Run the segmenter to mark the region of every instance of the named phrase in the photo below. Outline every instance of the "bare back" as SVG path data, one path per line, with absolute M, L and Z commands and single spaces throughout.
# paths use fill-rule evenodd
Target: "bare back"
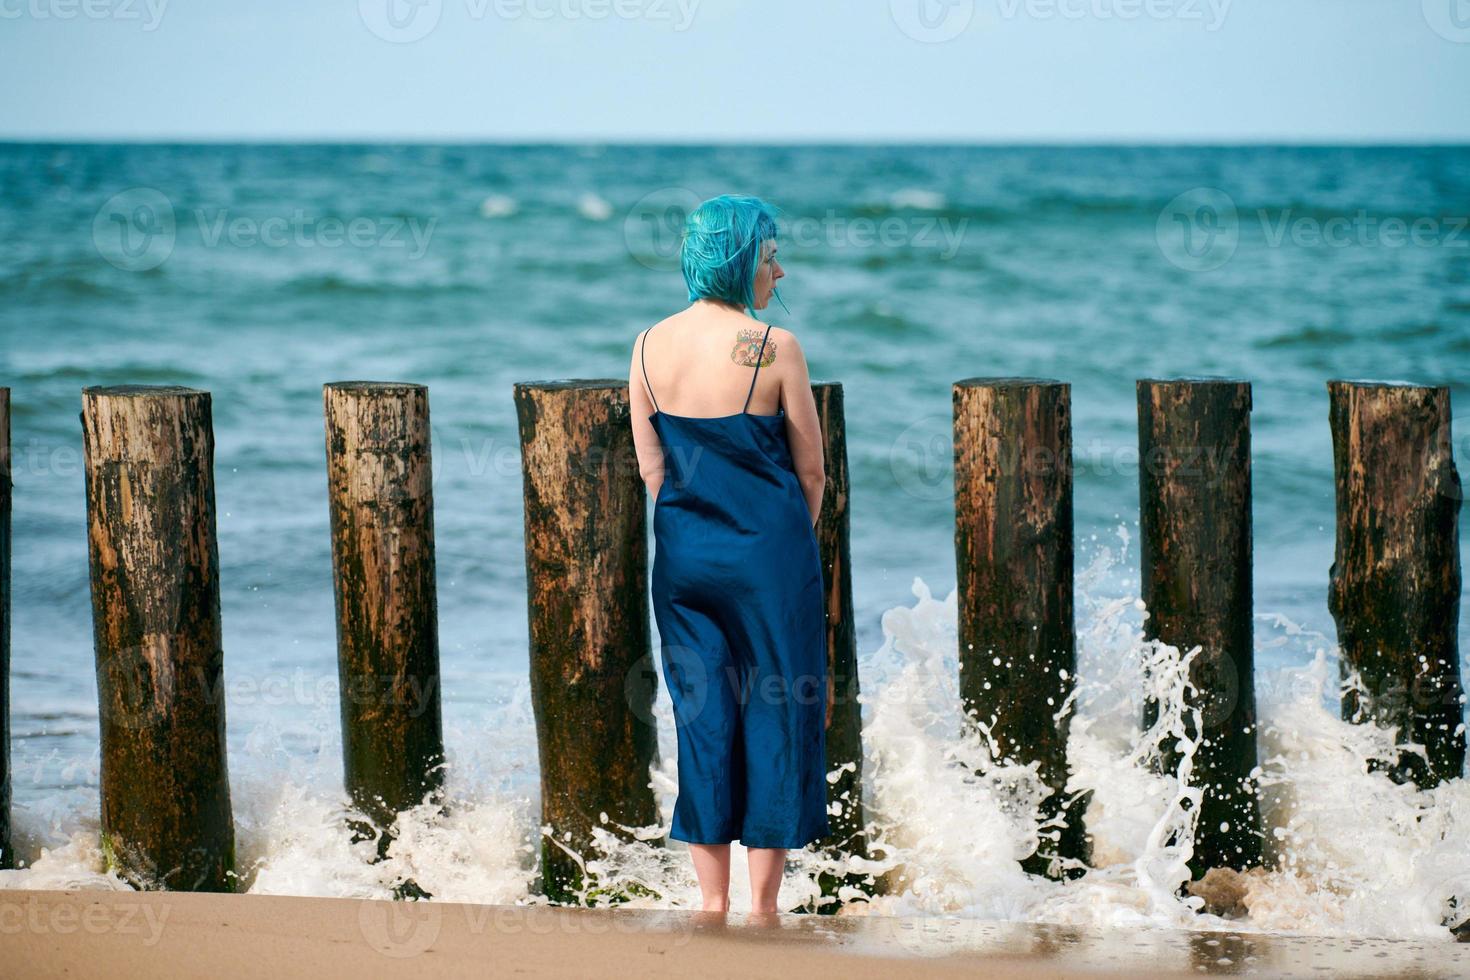
M 640 366 L 656 410 L 675 415 L 698 417 L 717 417 L 748 411 L 755 414 L 774 415 L 782 409 L 782 368 L 791 358 L 780 358 L 782 343 L 775 335 L 779 328 L 769 328 L 742 314 L 692 307 L 658 323 L 644 333 L 639 345 Z
M 641 332 L 634 344 L 629 380 L 635 442 L 642 476 L 655 497 L 664 471 L 658 434 L 648 417 L 654 413 L 692 418 L 720 418 L 746 413 L 770 416 L 784 413 L 794 469 L 808 491 L 809 504 L 818 509 L 825 480 L 821 430 L 804 353 L 794 335 L 780 327 L 768 326 L 742 313 L 697 303 Z

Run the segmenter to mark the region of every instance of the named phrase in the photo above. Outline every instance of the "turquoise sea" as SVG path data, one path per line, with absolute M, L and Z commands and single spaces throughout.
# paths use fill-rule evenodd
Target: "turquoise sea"
M 692 203 L 722 191 L 760 194 L 785 212 L 783 299 L 765 314 L 801 337 L 815 379 L 845 386 L 852 485 L 852 560 L 861 657 L 885 645 L 884 613 L 913 603 L 917 578 L 941 601 L 954 588 L 949 385 L 974 375 L 1044 375 L 1072 383 L 1079 565 L 1106 549 L 1116 558 L 1091 589 L 1137 595 L 1136 378 L 1225 374 L 1254 384 L 1255 610 L 1332 638 L 1325 597 L 1334 523 L 1326 380 L 1337 377 L 1402 379 L 1451 386 L 1461 472 L 1470 464 L 1470 147 L 1251 147 L 48 145 L 0 144 L 0 383 L 13 388 L 14 508 L 13 735 L 17 817 L 33 858 L 95 812 L 97 732 L 78 410 L 84 385 L 177 383 L 212 391 L 231 766 L 259 781 L 291 784 L 295 765 L 334 766 L 335 660 L 320 385 L 350 378 L 427 383 L 433 420 L 441 645 L 448 747 L 500 791 L 534 792 L 534 741 L 524 708 L 527 639 L 520 474 L 511 387 L 515 381 L 626 377 L 633 336 L 687 302 L 675 260 L 679 220 Z M 1261 620 L 1261 671 L 1306 664 L 1315 644 L 1279 641 L 1274 620 Z

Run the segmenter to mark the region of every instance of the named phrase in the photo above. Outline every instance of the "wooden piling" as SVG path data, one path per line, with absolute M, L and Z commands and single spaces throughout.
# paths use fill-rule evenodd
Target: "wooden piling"
M 429 405 L 427 388 L 418 384 L 350 381 L 325 384 L 323 390 L 345 786 L 353 801 L 373 825 L 354 825 L 359 837 L 377 836 L 380 852 L 386 852 L 396 814 L 425 802 L 441 801 L 444 759 L 437 618 Z
M 101 738 L 101 816 L 104 853 L 110 865 L 138 887 L 217 892 L 234 890 L 234 839 L 227 768 L 213 460 L 214 448 L 209 392 L 173 386 L 86 387 L 82 415 L 91 587 Z
M 0 386 L 0 869 L 10 869 L 16 867 L 11 831 L 12 781 L 10 771 L 10 725 L 9 696 L 11 614 L 11 541 L 12 485 L 10 426 L 10 388 Z
M 967 714 L 986 729 L 1004 757 L 1025 764 L 1035 762 L 1052 794 L 1043 802 L 1044 835 L 1036 852 L 1022 863 L 1032 873 L 1063 874 L 1060 858 L 1085 860 L 1089 850 L 1083 822 L 1084 799 L 1066 799 L 1067 744 L 1076 671 L 1073 578 L 1072 458 L 1069 385 L 1044 378 L 969 378 L 953 384 L 956 546 L 960 695 Z
M 1242 870 L 1260 863 L 1262 850 L 1258 800 L 1248 779 L 1257 762 L 1252 633 L 1252 547 L 1250 430 L 1251 386 L 1236 379 L 1190 378 L 1138 381 L 1142 595 L 1148 611 L 1144 637 L 1177 647 L 1182 654 L 1200 646 L 1189 675 L 1197 693 L 1188 703 L 1199 710 L 1203 731 L 1194 730 L 1191 715 L 1184 720 L 1188 736 L 1200 743 L 1194 758 L 1193 784 L 1204 787 L 1190 869 L 1196 879 L 1215 866 Z M 1166 745 L 1164 764 L 1171 770 L 1178 764 L 1177 744 Z M 1157 718 L 1157 703 L 1147 703 L 1144 721 L 1151 726 Z
M 1358 671 L 1364 690 L 1346 689 L 1340 706 L 1345 719 L 1395 726 L 1399 740 L 1424 746 L 1424 754 L 1406 751 L 1389 771 L 1396 778 L 1428 787 L 1463 774 L 1466 752 L 1458 646 L 1461 575 L 1458 524 L 1462 489 L 1453 457 L 1449 389 L 1388 382 L 1334 380 L 1328 382 L 1337 510 L 1335 556 L 1330 575 L 1329 606 L 1337 626 L 1343 673 Z
M 652 657 L 647 585 L 648 556 L 645 488 L 638 472 L 626 380 L 578 380 L 514 385 L 523 471 L 531 690 L 540 759 L 543 838 L 541 842 L 542 892 L 555 901 L 574 901 L 587 884 L 578 857 L 594 858 L 593 827 L 628 837 L 618 826 L 649 826 L 660 820 L 649 774 L 657 746 L 652 710 L 658 674 Z
M 815 529 L 822 561 L 826 610 L 829 697 L 832 701 L 831 719 L 825 735 L 827 773 L 837 772 L 837 780 L 828 782 L 828 805 L 832 833 L 818 846 L 858 857 L 868 856 L 862 788 L 863 759 L 850 548 L 850 482 L 846 444 L 843 388 L 839 382 L 820 382 L 812 385 L 824 439 L 824 465 L 827 480 L 822 509 Z M 871 878 L 864 875 L 831 876 L 822 874 L 823 895 L 834 896 L 845 887 L 868 888 Z

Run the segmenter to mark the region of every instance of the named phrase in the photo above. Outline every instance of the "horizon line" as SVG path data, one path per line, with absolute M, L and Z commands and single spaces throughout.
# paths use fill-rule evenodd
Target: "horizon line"
M 1302 139 L 1245 136 L 1198 138 L 1155 137 L 1077 138 L 1051 137 L 958 138 L 952 137 L 832 137 L 792 139 L 724 138 L 686 139 L 652 136 L 588 136 L 552 137 L 527 135 L 498 137 L 460 136 L 376 136 L 368 135 L 319 137 L 265 136 L 170 136 L 20 135 L 0 134 L 0 144 L 183 146 L 253 146 L 313 145 L 448 146 L 692 147 L 731 146 L 758 147 L 865 147 L 888 146 L 1085 148 L 1153 147 L 1228 148 L 1264 147 L 1447 148 L 1470 146 L 1470 136 L 1333 137 Z

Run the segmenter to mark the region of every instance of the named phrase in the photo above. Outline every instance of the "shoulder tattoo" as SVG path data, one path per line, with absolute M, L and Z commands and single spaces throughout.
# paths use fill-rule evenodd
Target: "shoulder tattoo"
M 766 331 L 762 329 L 747 328 L 739 331 L 731 353 L 731 360 L 739 365 L 752 367 L 756 366 L 757 357 L 760 357 L 760 367 L 766 367 L 773 363 L 776 357 L 776 343 L 768 337 Z M 764 353 L 761 352 L 763 338 L 765 338 Z

